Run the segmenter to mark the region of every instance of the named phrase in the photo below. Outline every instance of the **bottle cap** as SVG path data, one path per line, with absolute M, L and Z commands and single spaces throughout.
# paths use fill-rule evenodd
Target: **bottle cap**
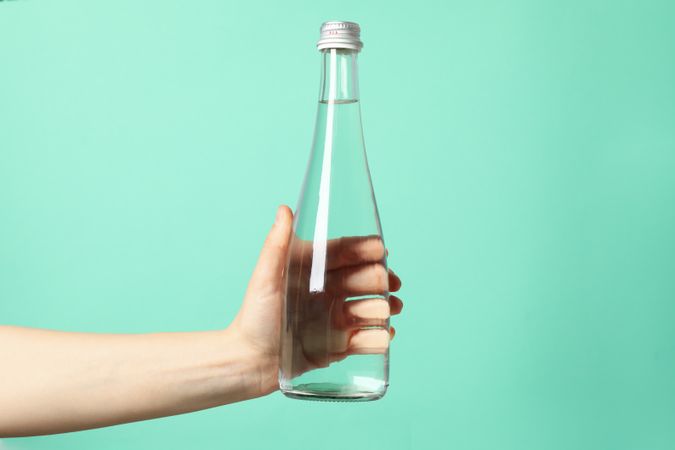
M 360 51 L 363 45 L 360 39 L 360 27 L 357 23 L 344 21 L 328 21 L 321 26 L 320 33 L 320 38 L 316 46 L 320 50 L 331 48 L 338 48 L 351 49 Z

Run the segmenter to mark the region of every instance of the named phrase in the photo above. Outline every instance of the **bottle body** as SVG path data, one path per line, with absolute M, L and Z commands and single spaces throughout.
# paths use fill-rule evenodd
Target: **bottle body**
M 389 348 L 389 292 L 385 247 L 366 156 L 362 132 L 356 68 L 357 51 L 348 49 L 327 49 L 322 51 L 322 83 L 312 150 L 294 220 L 294 231 L 290 245 L 288 262 L 284 273 L 286 290 L 283 308 L 280 365 L 280 388 L 287 396 L 307 399 L 357 401 L 378 399 L 384 395 L 388 384 Z

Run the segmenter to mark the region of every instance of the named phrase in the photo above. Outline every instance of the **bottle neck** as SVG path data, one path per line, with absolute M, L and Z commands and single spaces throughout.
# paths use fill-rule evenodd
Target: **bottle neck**
M 320 94 L 319 101 L 323 103 L 350 103 L 359 100 L 358 77 L 357 60 L 358 50 L 329 48 L 321 51 L 322 55 Z

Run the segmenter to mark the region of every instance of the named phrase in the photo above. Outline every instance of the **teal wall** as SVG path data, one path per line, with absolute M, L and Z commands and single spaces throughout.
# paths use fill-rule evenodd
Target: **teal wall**
M 404 279 L 405 314 L 393 321 L 399 332 L 392 348 L 391 388 L 384 400 L 369 404 L 319 404 L 288 400 L 278 395 L 188 415 L 60 436 L 4 440 L 0 447 L 11 449 L 238 449 L 666 450 L 675 448 L 675 4 L 671 1 L 345 1 L 233 2 L 143 1 L 87 2 L 0 1 L 0 323 L 85 331 L 131 332 L 210 329 L 224 326 L 235 314 L 260 247 L 279 203 L 295 204 L 308 155 L 318 92 L 319 56 L 314 47 L 321 21 L 335 19 L 360 21 L 365 45 L 360 64 L 364 124 L 371 167 L 392 266 Z

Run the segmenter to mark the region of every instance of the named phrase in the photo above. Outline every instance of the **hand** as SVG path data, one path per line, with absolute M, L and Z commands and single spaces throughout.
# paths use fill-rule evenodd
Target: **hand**
M 299 287 L 306 284 L 309 265 L 297 263 L 311 253 L 311 242 L 293 240 L 290 257 L 289 274 L 295 281 L 289 283 L 289 297 L 312 307 L 299 310 L 303 334 L 297 341 L 301 343 L 302 352 L 295 352 L 303 358 L 293 362 L 294 372 L 300 372 L 327 365 L 354 353 L 380 353 L 385 351 L 394 333 L 393 327 L 388 333 L 385 327 L 390 314 L 399 314 L 403 303 L 397 296 L 389 296 L 389 303 L 381 297 L 388 291 L 397 291 L 401 285 L 400 279 L 391 271 L 386 271 L 383 266 L 384 250 L 380 240 L 365 237 L 334 240 L 328 243 L 327 293 L 311 299 Z M 242 307 L 230 328 L 238 337 L 238 341 L 257 363 L 261 396 L 277 389 L 283 296 L 285 292 L 283 273 L 287 261 L 292 232 L 292 213 L 288 207 L 283 206 L 278 209 L 276 220 L 266 240 L 247 290 Z M 380 298 L 344 302 L 347 296 L 380 294 Z M 320 320 L 329 313 L 332 318 L 330 338 L 326 340 L 325 325 Z M 358 330 L 372 324 L 382 325 L 383 329 Z M 331 297 L 340 301 L 328 301 Z
M 381 237 L 375 235 L 338 238 L 328 241 L 326 247 L 325 268 L 319 267 L 319 278 L 312 274 L 313 266 L 314 243 L 294 237 L 291 241 L 286 287 L 288 323 L 284 329 L 282 358 L 280 362 L 283 374 L 294 378 L 309 370 L 326 367 L 353 354 L 380 354 L 386 352 L 393 334 L 388 322 L 391 313 L 399 313 L 403 303 L 396 297 L 389 297 L 389 291 L 397 291 L 400 287 L 400 280 L 393 272 L 386 269 L 385 250 Z M 320 289 L 312 289 L 312 284 L 318 284 Z M 390 312 L 390 302 L 394 308 Z
M 292 212 L 286 207 L 280 207 L 274 225 L 266 240 L 246 293 L 242 307 L 231 326 L 224 330 L 186 332 L 132 334 L 79 333 L 6 326 L 0 326 L 0 360 L 3 364 L 0 390 L 0 437 L 60 433 L 184 413 L 249 399 L 272 392 L 278 388 L 280 329 L 284 294 L 292 307 L 299 334 L 283 341 L 295 344 L 289 373 L 299 373 L 326 365 L 355 353 L 382 353 L 389 346 L 388 317 L 401 311 L 402 301 L 392 295 L 386 303 L 387 292 L 400 288 L 400 280 L 383 266 L 385 251 L 379 238 L 367 237 L 335 239 L 327 243 L 327 265 L 322 292 L 310 293 L 309 284 L 313 243 L 292 238 Z M 288 259 L 288 293 L 282 276 Z M 349 298 L 366 295 L 366 299 L 345 301 Z

